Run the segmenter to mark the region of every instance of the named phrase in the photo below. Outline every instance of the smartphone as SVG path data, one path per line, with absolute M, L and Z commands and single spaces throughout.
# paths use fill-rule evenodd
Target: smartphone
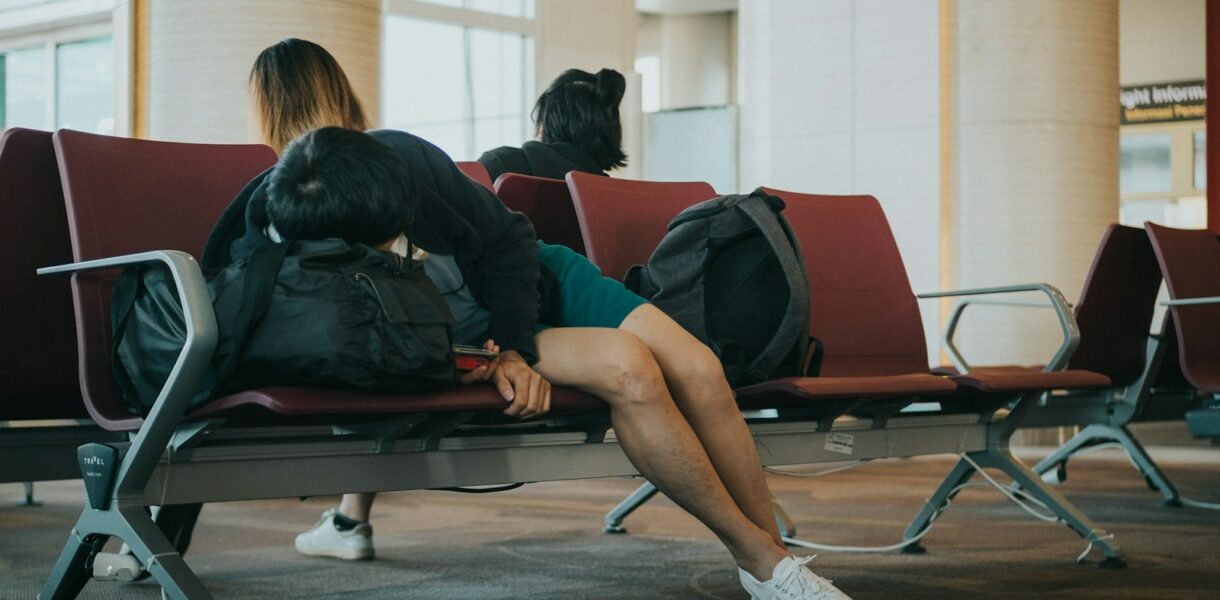
M 456 345 L 452 347 L 454 353 L 456 368 L 460 371 L 471 371 L 483 366 L 487 366 L 498 357 L 498 353 L 481 347 Z

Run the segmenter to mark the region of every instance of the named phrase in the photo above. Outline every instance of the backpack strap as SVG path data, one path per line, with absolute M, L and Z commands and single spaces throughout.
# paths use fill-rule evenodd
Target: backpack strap
M 259 247 L 249 260 L 244 275 L 242 291 L 242 303 L 235 319 L 235 327 L 231 338 L 232 350 L 217 370 L 217 381 L 222 387 L 234 372 L 243 354 L 249 335 L 265 317 L 269 309 L 279 271 L 285 258 L 296 244 L 292 241 L 275 244 L 269 244 Z
M 805 358 L 808 346 L 809 322 L 809 288 L 799 244 L 782 213 L 783 203 L 780 199 L 757 190 L 736 204 L 737 208 L 750 217 L 769 243 L 777 258 L 790 291 L 790 299 L 775 336 L 750 367 L 748 374 L 750 378 L 757 382 L 765 381 L 799 343 L 796 355 L 800 361 Z
M 111 290 L 111 331 L 112 335 L 111 356 L 111 368 L 114 379 L 124 397 L 130 402 L 138 402 L 140 396 L 120 359 L 119 348 L 126 335 L 128 322 L 146 269 L 145 265 L 138 264 L 125 267 Z

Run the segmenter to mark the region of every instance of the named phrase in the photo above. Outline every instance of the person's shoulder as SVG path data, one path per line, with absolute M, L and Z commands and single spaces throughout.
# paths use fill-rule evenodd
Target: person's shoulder
M 506 156 L 519 154 L 523 152 L 522 148 L 511 146 L 501 146 L 486 151 L 480 156 L 479 161 L 482 162 L 486 159 L 493 158 L 497 158 L 501 159 Z M 527 144 L 532 142 L 526 142 Z
M 551 151 L 552 149 L 550 144 L 535 140 L 530 140 L 523 143 L 520 149 L 520 151 L 524 152 L 528 150 L 542 150 Z
M 386 145 L 393 147 L 416 147 L 427 142 L 421 138 L 405 131 L 390 129 L 377 129 L 366 131 L 367 135 Z

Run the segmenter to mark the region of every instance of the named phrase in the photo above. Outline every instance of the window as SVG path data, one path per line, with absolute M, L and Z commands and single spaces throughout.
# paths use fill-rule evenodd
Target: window
M 1194 159 L 1193 164 L 1193 184 L 1195 189 L 1201 191 L 1206 190 L 1207 185 L 1206 130 L 1197 130 L 1193 132 Z
M 472 27 L 465 24 L 421 19 L 408 16 L 388 15 L 385 22 L 382 121 L 385 127 L 408 131 L 435 143 L 456 160 L 474 160 L 484 151 L 503 145 L 519 145 L 533 136 L 528 115 L 532 107 L 534 70 L 534 37 L 514 31 L 502 31 Z M 471 2 L 465 4 L 509 5 L 513 2 Z
M 1120 194 L 1125 195 L 1171 192 L 1172 182 L 1170 157 L 1171 135 L 1167 133 L 1149 133 L 1123 135 L 1120 142 Z
M 451 7 L 515 17 L 534 18 L 534 0 L 419 0 L 423 2 Z
M 0 95 L 3 101 L 0 110 L 0 124 L 5 128 L 18 126 L 41 129 L 69 128 L 96 133 L 111 134 L 114 129 L 114 54 L 111 38 L 107 36 L 84 40 L 58 43 L 50 42 L 34 47 L 0 51 Z
M 3 67 L 4 82 L 3 89 L 4 100 L 3 127 L 47 128 L 47 120 L 49 88 L 47 79 L 44 74 L 46 70 L 46 51 L 44 47 L 37 47 L 12 51 L 0 55 Z
M 97 133 L 112 134 L 114 130 L 114 55 L 110 37 L 57 45 L 56 54 L 56 128 L 66 128 Z

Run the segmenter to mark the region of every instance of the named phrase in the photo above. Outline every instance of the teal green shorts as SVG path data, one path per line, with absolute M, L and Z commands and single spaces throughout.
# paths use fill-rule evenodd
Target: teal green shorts
M 585 257 L 564 246 L 550 245 L 539 241 L 539 259 L 556 277 L 560 286 L 561 322 L 549 326 L 617 328 L 630 313 L 640 306 L 647 303 L 645 299 L 627 289 L 622 283 L 602 275 L 599 269 Z M 549 325 L 539 325 L 537 331 L 545 330 Z

